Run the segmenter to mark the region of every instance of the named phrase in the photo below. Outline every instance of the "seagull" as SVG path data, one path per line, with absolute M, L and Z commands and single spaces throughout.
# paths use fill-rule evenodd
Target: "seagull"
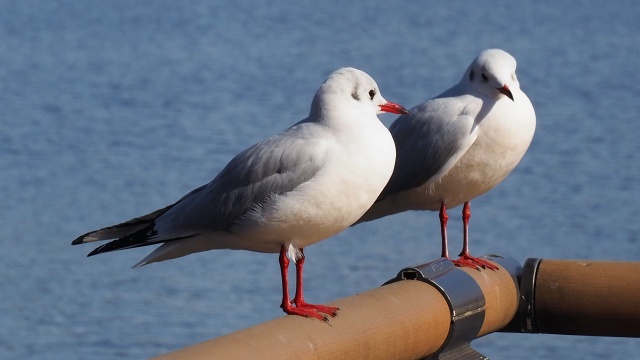
M 369 221 L 389 215 L 409 210 L 426 210 L 439 211 L 442 243 L 442 257 L 449 258 L 447 240 L 447 209 L 462 204 L 463 234 L 463 248 L 459 259 L 454 261 L 455 265 L 476 268 L 481 267 L 498 270 L 493 264 L 470 255 L 468 243 L 468 226 L 471 213 L 470 201 L 497 186 L 517 165 L 530 145 L 535 131 L 536 119 L 532 103 L 520 88 L 516 73 L 516 60 L 508 53 L 499 49 L 489 49 L 481 52 L 468 67 L 459 83 L 438 96 L 412 108 L 409 114 L 400 116 L 390 127 L 397 149 L 396 163 L 393 175 L 377 201 L 358 222 Z
M 343 68 L 331 73 L 314 96 L 308 117 L 281 133 L 256 144 L 236 155 L 211 182 L 195 189 L 171 205 L 125 222 L 86 233 L 73 241 L 73 245 L 102 240 L 116 239 L 94 249 L 88 256 L 119 250 L 162 244 L 133 267 L 136 267 L 213 249 L 240 249 L 268 253 L 279 253 L 283 295 L 281 306 L 285 313 L 304 316 L 328 321 L 326 314 L 336 317 L 338 308 L 306 303 L 303 293 L 304 248 L 339 233 L 360 218 L 374 202 L 390 178 L 395 162 L 395 145 L 389 132 L 376 115 L 383 112 L 402 114 L 409 113 L 404 107 L 384 99 L 375 81 L 363 71 L 353 68 Z M 289 299 L 288 268 L 290 260 L 296 264 L 296 291 L 293 300 Z

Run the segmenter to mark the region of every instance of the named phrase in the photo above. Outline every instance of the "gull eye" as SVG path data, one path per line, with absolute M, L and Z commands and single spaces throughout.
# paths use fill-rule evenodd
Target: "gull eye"
M 483 81 L 486 82 L 488 81 L 488 77 L 483 73 L 481 76 Z
M 375 89 L 374 91 L 373 89 L 369 91 L 368 94 L 371 100 L 373 100 L 373 98 L 374 98 L 376 94 Z

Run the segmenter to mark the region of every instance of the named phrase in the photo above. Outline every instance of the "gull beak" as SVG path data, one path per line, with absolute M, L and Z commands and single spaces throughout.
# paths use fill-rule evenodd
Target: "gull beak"
M 503 87 L 499 88 L 497 88 L 499 92 L 500 92 L 509 98 L 513 101 L 514 101 L 514 99 L 511 91 L 507 85 L 505 84 Z
M 409 112 L 402 106 L 392 102 L 387 102 L 387 103 L 380 105 L 380 111 L 398 114 L 408 114 Z

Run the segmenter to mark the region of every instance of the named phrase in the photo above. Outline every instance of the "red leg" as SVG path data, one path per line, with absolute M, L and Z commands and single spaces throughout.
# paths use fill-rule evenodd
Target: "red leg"
M 281 307 L 285 313 L 292 315 L 297 315 L 315 318 L 322 320 L 327 321 L 326 317 L 318 313 L 318 309 L 314 308 L 315 305 L 307 304 L 304 302 L 302 292 L 302 279 L 301 277 L 302 265 L 296 264 L 296 270 L 298 277 L 296 283 L 296 294 L 294 300 L 296 307 L 293 307 L 289 297 L 288 274 L 289 259 L 287 257 L 287 247 L 282 244 L 280 252 L 279 259 L 281 274 L 283 294 Z M 335 310 L 333 312 L 337 311 L 337 307 Z M 304 306 L 300 306 L 301 303 Z
M 463 208 L 462 212 L 463 226 L 463 248 L 460 254 L 460 258 L 454 262 L 457 266 L 475 268 L 473 269 L 479 270 L 478 266 L 488 269 L 493 270 L 498 270 L 498 267 L 485 260 L 476 257 L 470 256 L 469 250 L 468 227 L 471 214 L 469 202 L 465 202 Z
M 447 231 L 446 229 L 449 217 L 446 211 L 446 206 L 444 202 L 441 202 L 441 205 L 439 215 L 441 228 L 442 248 L 442 252 L 441 256 L 445 258 L 449 259 L 448 248 Z
M 337 311 L 340 309 L 336 307 L 332 307 L 321 305 L 309 304 L 304 300 L 303 289 L 303 267 L 305 260 L 303 249 L 301 247 L 300 252 L 302 256 L 296 263 L 296 292 L 292 303 L 296 305 L 296 307 L 304 309 L 314 310 L 318 312 L 327 314 L 333 317 L 337 316 Z
M 296 291 L 292 303 L 298 306 L 299 303 L 304 303 L 303 286 L 303 280 L 302 275 L 303 267 L 305 260 L 304 252 L 302 247 L 300 250 L 301 257 L 297 261 L 295 265 L 296 269 Z

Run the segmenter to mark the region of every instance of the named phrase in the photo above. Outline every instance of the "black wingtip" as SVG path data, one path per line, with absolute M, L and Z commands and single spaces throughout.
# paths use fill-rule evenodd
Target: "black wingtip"
M 77 245 L 82 244 L 86 242 L 85 239 L 96 232 L 97 231 L 90 231 L 92 232 L 88 232 L 82 235 L 81 235 L 72 241 L 71 245 Z
M 85 236 L 83 235 L 79 237 L 72 241 L 71 245 L 77 245 L 82 244 Z
M 87 258 L 98 254 L 137 247 L 141 246 L 145 246 L 148 244 L 136 244 L 131 242 L 135 240 L 134 235 L 136 234 L 132 234 L 132 235 L 111 241 L 96 248 L 87 255 Z
M 87 255 L 87 257 L 89 257 L 102 253 L 102 251 L 101 251 L 105 246 L 107 244 L 103 245 L 102 245 L 96 248 Z

